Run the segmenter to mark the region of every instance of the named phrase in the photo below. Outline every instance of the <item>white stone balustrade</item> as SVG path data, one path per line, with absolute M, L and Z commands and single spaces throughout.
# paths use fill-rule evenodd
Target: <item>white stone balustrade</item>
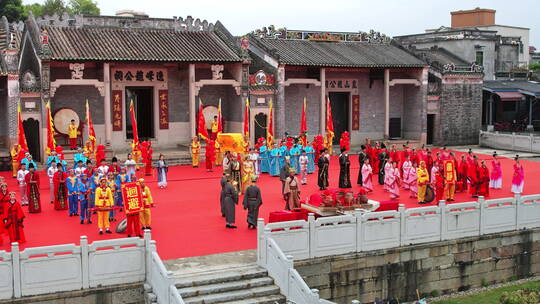
M 266 242 L 271 237 L 286 256 L 291 256 L 296 260 L 357 252 L 391 248 L 415 244 L 468 237 L 516 230 L 540 227 L 540 195 L 517 196 L 515 197 L 486 200 L 481 196 L 477 201 L 451 204 L 441 201 L 439 205 L 406 209 L 400 206 L 399 211 L 391 211 L 364 213 L 359 210 L 353 215 L 329 217 L 315 219 L 311 214 L 307 221 L 296 221 L 272 223 L 266 225 L 260 220 L 258 235 L 258 259 L 260 265 L 266 265 Z

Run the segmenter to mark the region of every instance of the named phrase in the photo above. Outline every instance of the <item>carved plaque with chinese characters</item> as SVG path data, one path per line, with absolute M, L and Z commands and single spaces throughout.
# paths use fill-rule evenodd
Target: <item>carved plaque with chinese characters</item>
M 168 129 L 169 127 L 169 119 L 168 98 L 168 90 L 160 90 L 158 91 L 159 111 L 159 128 L 162 129 Z
M 113 82 L 120 83 L 163 83 L 167 81 L 167 73 L 166 69 L 158 69 L 160 68 L 153 69 L 143 68 L 139 69 L 133 68 L 127 69 L 112 69 L 112 73 L 111 77 Z
M 123 126 L 122 119 L 123 112 L 122 109 L 122 103 L 123 97 L 122 90 L 113 90 L 112 93 L 112 117 L 113 131 L 122 131 Z

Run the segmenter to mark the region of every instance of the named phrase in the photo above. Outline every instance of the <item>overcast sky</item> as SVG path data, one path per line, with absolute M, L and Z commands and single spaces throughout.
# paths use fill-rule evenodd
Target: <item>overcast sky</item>
M 496 9 L 496 23 L 530 28 L 530 45 L 536 45 L 540 50 L 540 0 L 452 0 L 448 1 L 432 0 L 336 0 L 321 1 L 317 0 L 201 0 L 97 0 L 102 15 L 114 15 L 117 10 L 130 9 L 147 13 L 152 17 L 192 16 L 214 22 L 219 19 L 234 35 L 244 34 L 252 30 L 273 24 L 277 27 L 285 27 L 292 29 L 336 31 L 367 31 L 371 29 L 377 30 L 391 36 L 419 33 L 428 28 L 436 28 L 442 25 L 450 26 L 450 11 L 472 9 L 476 7 Z M 22 0 L 25 4 L 45 2 L 43 0 Z

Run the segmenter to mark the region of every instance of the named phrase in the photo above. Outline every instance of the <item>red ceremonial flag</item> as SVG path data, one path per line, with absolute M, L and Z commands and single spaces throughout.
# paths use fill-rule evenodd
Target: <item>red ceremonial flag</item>
M 326 128 L 327 136 L 333 138 L 334 136 L 334 130 L 332 114 L 330 100 L 328 97 L 327 102 L 327 124 Z
M 96 137 L 92 119 L 91 114 L 89 108 L 88 100 L 86 100 L 86 113 L 87 131 L 87 135 L 92 144 L 92 149 L 91 153 L 93 154 L 95 150 L 96 144 Z
M 133 143 L 136 147 L 137 146 L 139 145 L 139 141 L 137 124 L 135 111 L 133 101 L 132 99 L 130 102 L 130 112 L 132 128 L 133 138 Z
M 245 108 L 244 115 L 244 123 L 243 134 L 245 137 L 249 137 L 249 100 L 250 99 L 246 98 Z
M 22 151 L 28 151 L 28 147 L 24 130 L 22 119 L 21 109 L 20 102 L 18 105 L 18 144 L 19 144 Z
M 267 141 L 267 145 L 268 147 L 272 147 L 274 139 L 273 132 L 273 111 L 272 100 L 270 100 L 269 103 L 269 112 L 267 124 L 267 135 L 266 133 Z
M 48 101 L 45 106 L 46 106 L 46 114 L 48 122 L 47 123 L 47 144 L 46 151 L 47 155 L 49 155 L 54 151 L 56 150 L 56 146 L 55 137 L 54 139 L 55 134 L 51 111 L 50 106 L 50 101 Z
M 218 129 L 217 133 L 219 134 L 223 132 L 222 116 L 221 109 L 221 99 L 219 99 L 218 110 L 218 115 L 217 113 L 218 119 Z
M 301 116 L 300 136 L 303 145 L 304 147 L 307 143 L 306 141 L 307 131 L 306 113 L 306 109 L 307 105 L 306 98 L 304 98 L 304 99 Z
M 200 104 L 198 116 L 198 135 L 204 140 L 208 140 L 208 133 L 206 128 L 206 124 L 204 115 L 203 110 L 202 100 L 200 100 Z

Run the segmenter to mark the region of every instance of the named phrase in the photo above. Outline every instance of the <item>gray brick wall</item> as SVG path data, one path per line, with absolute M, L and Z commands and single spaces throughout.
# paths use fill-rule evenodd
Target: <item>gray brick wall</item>
M 439 128 L 440 132 L 440 142 L 437 144 L 451 145 L 478 144 L 478 135 L 481 125 L 482 99 L 482 84 L 447 84 L 443 83 L 439 108 L 440 108 L 440 123 Z
M 203 105 L 212 105 L 217 107 L 221 97 L 222 102 L 222 111 L 223 119 L 226 121 L 243 122 L 243 117 L 244 101 L 241 97 L 237 95 L 233 87 L 225 85 L 209 85 L 201 88 L 199 92 L 199 95 L 196 99 L 197 104 L 196 109 L 198 112 L 199 102 L 199 97 L 203 100 Z
M 292 85 L 285 88 L 286 103 L 285 106 L 285 121 L 283 130 L 294 136 L 299 135 L 300 127 L 301 115 L 304 97 L 307 99 L 307 108 L 306 117 L 308 130 L 308 134 L 313 136 L 319 133 L 320 103 L 320 93 L 321 91 L 319 86 L 310 85 L 308 89 L 305 85 Z M 284 134 L 275 134 L 278 139 Z
M 72 108 L 79 116 L 80 120 L 84 121 L 86 113 L 85 105 L 86 103 L 86 99 L 88 99 L 90 111 L 92 116 L 93 124 L 104 124 L 104 106 L 103 108 L 104 101 L 102 96 L 100 96 L 98 90 L 93 86 L 62 86 L 57 89 L 54 97 L 51 100 L 51 108 L 53 113 L 60 108 L 67 107 Z
M 408 139 L 420 139 L 421 132 L 426 132 L 426 125 L 427 115 L 425 107 L 425 102 L 427 90 L 427 86 L 418 86 L 407 85 L 404 89 L 404 105 L 403 128 L 403 136 Z
M 355 299 L 363 303 L 373 303 L 376 298 L 397 297 L 401 301 L 415 301 L 417 289 L 421 297 L 427 296 L 434 291 L 443 294 L 480 287 L 486 282 L 492 284 L 506 281 L 511 278 L 524 278 L 540 274 L 540 229 L 531 229 L 439 242 L 382 250 L 304 260 L 295 262 L 295 267 L 305 280 L 309 287 L 318 289 L 321 298 L 340 303 L 350 303 Z
M 169 118 L 171 122 L 189 122 L 189 99 L 188 76 L 188 68 L 180 69 L 173 67 L 168 67 L 168 80 L 169 102 Z

